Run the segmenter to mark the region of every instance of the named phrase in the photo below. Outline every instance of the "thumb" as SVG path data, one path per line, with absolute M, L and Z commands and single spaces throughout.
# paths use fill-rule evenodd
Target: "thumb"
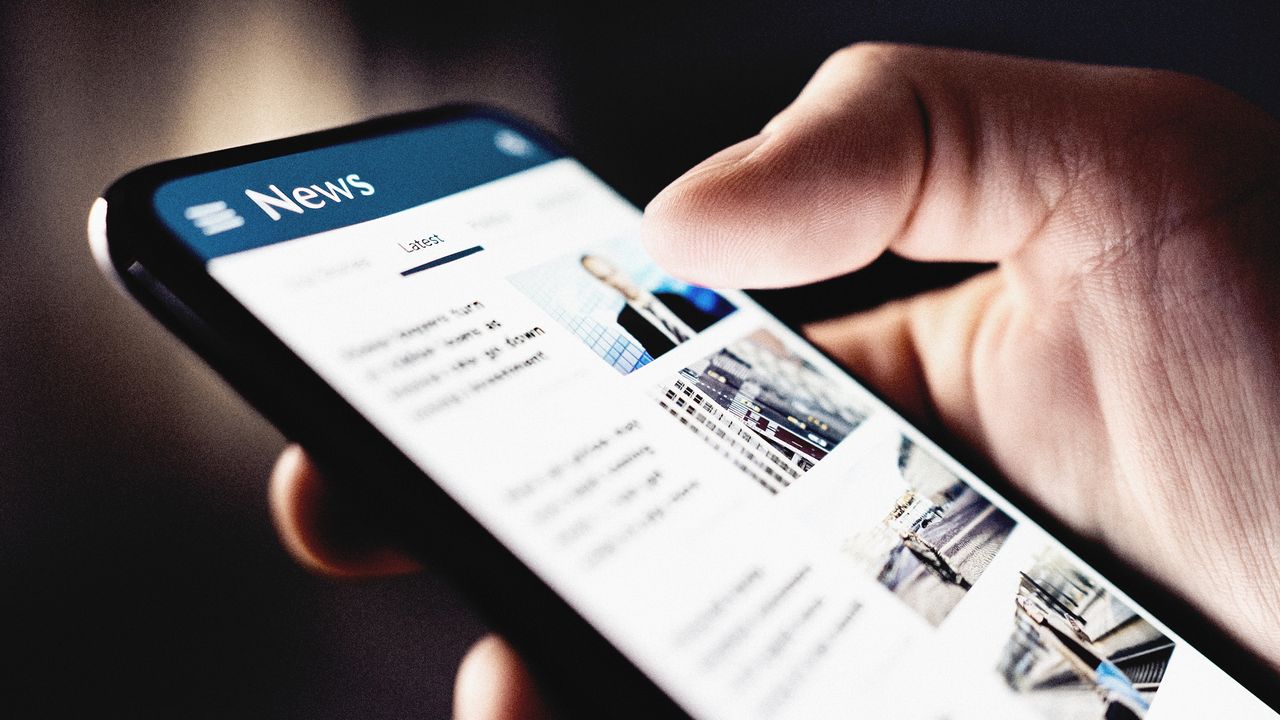
M 1080 267 L 1101 253 L 1134 246 L 1225 200 L 1265 172 L 1257 140 L 1272 129 L 1268 116 L 1227 91 L 1195 78 L 1159 71 L 1088 66 L 910 46 L 857 45 L 835 54 L 821 67 L 797 99 L 757 136 L 706 161 L 666 188 L 648 206 L 643 234 L 651 254 L 672 273 L 705 286 L 774 287 L 815 281 L 859 268 L 888 249 L 919 260 L 1002 261 L 1023 254 L 1035 271 Z

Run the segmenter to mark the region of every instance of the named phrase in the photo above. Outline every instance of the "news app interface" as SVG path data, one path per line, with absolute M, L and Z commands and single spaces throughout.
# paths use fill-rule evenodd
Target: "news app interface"
M 494 119 L 470 117 L 180 179 L 158 189 L 155 209 L 223 286 L 681 705 L 698 718 L 1133 718 L 1276 717 L 1265 706 L 741 292 L 690 285 L 664 273 L 638 242 L 641 213 L 578 163 Z

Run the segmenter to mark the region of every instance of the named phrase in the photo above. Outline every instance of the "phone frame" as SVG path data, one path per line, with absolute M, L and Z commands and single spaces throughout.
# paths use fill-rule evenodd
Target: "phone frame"
M 392 534 L 433 571 L 441 572 L 524 657 L 555 709 L 571 717 L 689 717 L 681 707 L 413 462 L 207 273 L 204 263 L 155 213 L 151 197 L 160 186 L 174 179 L 466 117 L 483 117 L 503 123 L 566 157 L 582 158 L 532 123 L 490 106 L 460 104 L 382 117 L 342 127 L 167 161 L 133 171 L 113 183 L 90 212 L 89 241 L 101 268 L 220 374 L 239 394 L 289 438 L 305 447 L 328 477 L 338 501 L 350 503 Z M 931 433 L 932 438 L 1022 511 L 1269 706 L 1280 712 L 1280 677 L 1259 657 L 1175 594 L 1096 544 L 1080 537 L 997 474 L 978 457 Z M 876 391 L 850 371 L 859 384 Z

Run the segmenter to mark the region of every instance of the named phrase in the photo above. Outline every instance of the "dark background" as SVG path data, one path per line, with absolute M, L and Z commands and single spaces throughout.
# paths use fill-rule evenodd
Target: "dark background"
M 265 476 L 284 441 L 197 360 L 99 277 L 84 246 L 84 221 L 90 202 L 116 175 L 163 158 L 257 141 L 452 100 L 487 100 L 527 115 L 568 139 L 629 194 L 644 199 L 707 153 L 751 134 L 790 99 L 827 54 L 858 39 L 902 40 L 1092 62 L 1163 67 L 1195 73 L 1234 89 L 1275 114 L 1280 110 L 1280 4 L 1041 2 L 759 2 L 643 4 L 634 12 L 554 5 L 536 10 L 477 0 L 448 5 L 228 1 L 7 3 L 0 6 L 0 709 L 0 716 L 255 717 L 447 717 L 453 667 L 483 626 L 440 580 L 429 575 L 369 584 L 336 583 L 311 577 L 291 563 L 276 542 L 265 504 Z M 958 276 L 964 269 L 923 269 L 890 262 L 867 274 L 780 298 L 797 318 L 827 314 Z

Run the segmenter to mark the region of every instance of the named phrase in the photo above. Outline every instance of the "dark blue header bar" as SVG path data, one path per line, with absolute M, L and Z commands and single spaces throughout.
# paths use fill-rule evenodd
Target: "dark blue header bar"
M 206 260 L 389 215 L 553 160 L 559 156 L 511 127 L 493 119 L 476 117 L 369 138 L 175 180 L 160 187 L 153 198 L 157 214 L 199 255 Z

